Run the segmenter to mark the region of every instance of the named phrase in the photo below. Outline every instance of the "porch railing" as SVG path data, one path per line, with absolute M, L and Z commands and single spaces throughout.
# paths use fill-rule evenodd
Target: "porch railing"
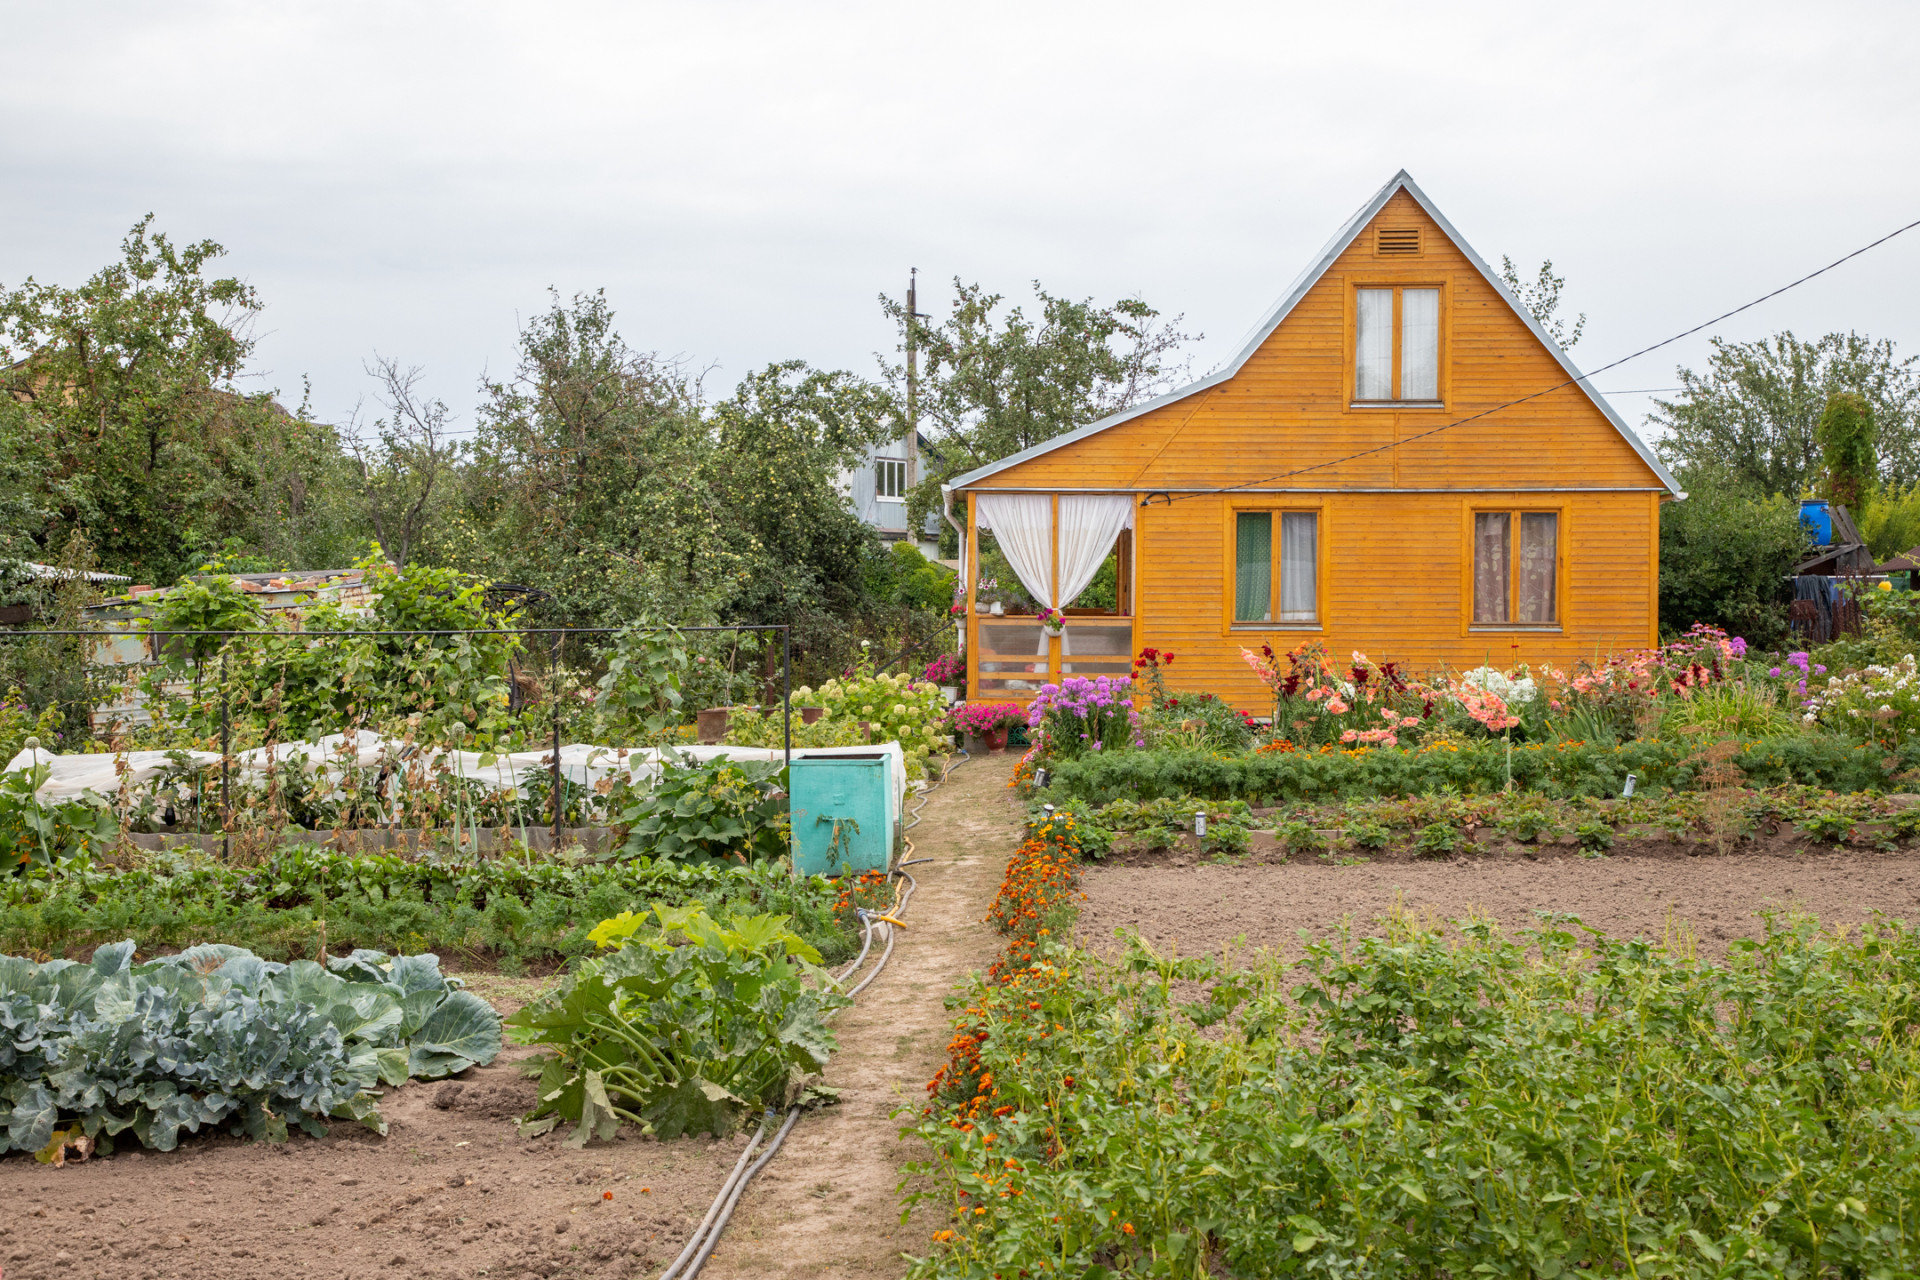
M 1126 676 L 1131 670 L 1133 619 L 1127 616 L 1069 616 L 1062 636 L 1052 638 L 1033 618 L 977 618 L 976 673 L 978 696 L 1022 700 L 1032 697 L 1045 683 L 1057 682 L 1063 676 Z

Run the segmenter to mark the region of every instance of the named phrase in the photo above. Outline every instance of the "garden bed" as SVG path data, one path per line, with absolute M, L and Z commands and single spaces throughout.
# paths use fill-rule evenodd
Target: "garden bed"
M 745 1138 L 658 1143 L 626 1130 L 614 1141 L 576 1151 L 555 1138 L 519 1139 L 514 1122 L 533 1107 L 538 1085 L 515 1068 L 532 1050 L 510 1046 L 492 1066 L 471 1069 L 453 1081 L 416 1083 L 389 1092 L 382 1108 L 390 1127 L 386 1139 L 341 1122 L 322 1140 L 296 1133 L 284 1144 L 253 1143 L 221 1134 L 184 1137 L 177 1151 L 163 1154 L 125 1147 L 116 1155 L 55 1169 L 21 1156 L 0 1161 L 0 1261 L 9 1280 L 100 1276 L 206 1280 L 360 1279 L 388 1273 L 422 1277 L 576 1274 L 622 1275 L 658 1270 L 677 1253 L 730 1169 Z M 473 987 L 506 1012 L 530 994 L 535 984 L 478 978 Z
M 1657 838 L 1622 843 L 1608 859 L 1582 858 L 1574 846 L 1515 846 L 1441 860 L 1417 859 L 1404 852 L 1349 861 L 1283 860 L 1282 850 L 1231 863 L 1203 860 L 1195 849 L 1129 856 L 1088 870 L 1075 941 L 1098 952 L 1113 950 L 1116 928 L 1137 932 L 1156 948 L 1213 955 L 1229 945 L 1300 955 L 1302 929 L 1317 938 L 1347 919 L 1361 935 L 1380 932 L 1379 920 L 1396 908 L 1440 920 L 1488 915 L 1511 933 L 1537 925 L 1540 911 L 1574 917 L 1613 938 L 1660 941 L 1688 936 L 1702 956 L 1721 957 L 1732 939 L 1764 935 L 1766 912 L 1807 911 L 1829 926 L 1865 923 L 1877 912 L 1920 921 L 1920 852 L 1821 848 L 1785 834 L 1760 840 L 1723 855 Z

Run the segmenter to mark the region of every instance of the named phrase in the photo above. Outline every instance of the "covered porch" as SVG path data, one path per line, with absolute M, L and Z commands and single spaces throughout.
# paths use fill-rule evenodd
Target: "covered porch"
M 1136 644 L 1134 632 L 1135 495 L 1130 493 L 971 493 L 967 491 L 965 543 L 967 698 L 980 700 L 1025 702 L 1046 685 L 1067 677 L 1128 676 Z M 1047 608 L 1059 611 L 1051 627 L 1040 613 Z

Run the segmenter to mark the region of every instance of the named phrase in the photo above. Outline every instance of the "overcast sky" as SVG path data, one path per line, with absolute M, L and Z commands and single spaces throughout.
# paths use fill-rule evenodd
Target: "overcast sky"
M 147 211 L 176 240 L 214 238 L 266 301 L 256 370 L 291 403 L 309 376 L 316 414 L 340 422 L 373 387 L 361 366 L 375 351 L 424 367 L 431 387 L 469 424 L 480 374 L 511 367 L 517 325 L 560 293 L 605 288 L 630 343 L 712 368 L 707 391 L 722 395 L 748 370 L 785 357 L 870 374 L 893 340 L 874 299 L 921 269 L 924 311 L 944 312 L 954 276 L 1019 296 L 1036 277 L 1052 291 L 1107 300 L 1134 293 L 1207 336 L 1194 352 L 1196 373 L 1223 359 L 1339 223 L 1403 166 L 1487 259 L 1554 260 L 1588 326 L 1574 358 L 1590 369 L 1775 287 L 1920 216 L 1919 5 L 1909 3 L 1309 4 L 759 4 L 31 3 L 0 0 L 0 284 L 79 281 L 115 256 L 120 236 Z M 1723 327 L 1729 338 L 1854 328 L 1920 353 L 1920 230 Z M 1605 390 L 1671 387 L 1675 363 L 1703 363 L 1704 336 L 1603 376 Z M 1623 393 L 1614 402 L 1638 424 L 1650 397 Z

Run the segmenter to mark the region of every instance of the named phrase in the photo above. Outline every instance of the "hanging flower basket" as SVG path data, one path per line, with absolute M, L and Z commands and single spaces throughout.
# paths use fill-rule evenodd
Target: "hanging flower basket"
M 1049 607 L 1040 610 L 1036 616 L 1038 620 L 1050 636 L 1060 636 L 1063 632 L 1065 624 L 1065 615 L 1060 609 Z

